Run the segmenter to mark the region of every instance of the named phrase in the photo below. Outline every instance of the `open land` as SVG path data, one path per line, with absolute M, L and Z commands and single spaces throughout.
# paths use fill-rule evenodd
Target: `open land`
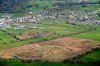
M 29 8 L 30 13 L 12 13 L 11 15 L 7 14 L 4 14 L 4 15 L 0 13 L 0 16 L 2 16 L 0 19 L 0 64 L 2 66 L 34 66 L 32 65 L 41 66 L 67 66 L 65 65 L 72 66 L 95 66 L 99 64 L 100 62 L 100 57 L 99 59 L 100 51 L 100 4 L 98 0 L 92 0 L 89 2 L 86 1 L 85 4 L 83 3 L 78 2 L 74 0 L 70 0 L 71 2 L 67 1 L 62 2 L 58 1 L 59 2 L 51 1 L 44 1 L 46 0 L 41 1 L 37 0 L 39 1 L 32 1 L 24 5 L 25 7 L 29 7 L 28 10 Z M 32 7 L 31 9 L 30 7 L 31 5 Z M 73 3 L 73 1 L 74 1 L 76 2 Z
M 22 46 L 15 48 L 4 50 L 1 51 L 1 53 L 2 53 L 9 56 L 16 57 L 22 60 L 27 60 L 25 61 L 32 60 L 30 61 L 34 60 L 33 61 L 39 60 L 53 62 L 59 62 L 65 60 L 69 60 L 74 58 L 85 54 L 89 52 L 93 52 L 92 51 L 100 48 L 99 44 L 97 43 L 96 43 L 93 45 L 92 43 L 93 41 L 86 39 L 70 38 L 62 38 L 58 39 L 48 41 L 42 42 L 41 42 L 34 44 L 33 44 Z M 4 56 L 2 56 L 0 57 L 5 59 Z

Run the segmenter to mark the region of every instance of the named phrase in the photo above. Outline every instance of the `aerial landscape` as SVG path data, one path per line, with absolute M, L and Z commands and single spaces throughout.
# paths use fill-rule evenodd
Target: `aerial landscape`
M 99 66 L 100 62 L 100 0 L 0 0 L 0 66 Z

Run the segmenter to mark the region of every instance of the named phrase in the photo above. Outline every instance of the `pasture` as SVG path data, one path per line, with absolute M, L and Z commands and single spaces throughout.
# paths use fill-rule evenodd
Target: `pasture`
M 16 39 L 9 35 L 0 30 L 0 45 L 3 44 L 10 44 L 12 42 L 18 41 Z

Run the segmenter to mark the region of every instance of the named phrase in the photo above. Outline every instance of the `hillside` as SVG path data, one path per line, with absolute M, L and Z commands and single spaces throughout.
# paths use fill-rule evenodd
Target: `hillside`
M 0 0 L 0 12 L 10 12 L 11 13 L 11 12 L 28 12 L 28 11 L 37 11 L 42 9 L 43 10 L 43 9 L 48 9 L 48 8 L 55 7 L 55 5 L 58 3 L 59 4 L 59 3 L 62 3 L 65 2 L 66 5 L 70 5 L 76 3 L 76 4 L 79 3 L 79 4 L 81 3 L 84 2 L 84 3 L 87 3 L 87 2 L 96 2 L 100 0 Z M 70 2 L 70 4 L 68 4 Z M 62 6 L 65 7 L 65 6 Z M 64 5 L 64 4 L 63 5 Z

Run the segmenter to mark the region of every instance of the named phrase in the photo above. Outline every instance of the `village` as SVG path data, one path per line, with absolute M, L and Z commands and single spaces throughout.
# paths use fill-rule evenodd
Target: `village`
M 25 26 L 25 23 L 34 23 L 32 24 L 36 23 L 40 23 L 44 21 L 52 21 L 50 22 L 59 21 L 70 21 L 67 23 L 74 24 L 83 24 L 94 25 L 98 26 L 96 25 L 100 25 L 100 21 L 98 20 L 93 19 L 98 16 L 96 13 L 96 11 L 84 12 L 78 13 L 72 12 L 68 14 L 66 14 L 62 11 L 55 12 L 57 11 L 54 10 L 42 11 L 41 9 L 41 11 L 36 13 L 30 12 L 26 15 L 22 17 L 18 17 L 13 19 L 12 16 L 12 14 L 5 14 L 1 16 L 0 17 L 0 27 L 1 29 L 10 28 L 13 26 L 15 26 L 14 29 L 24 29 L 26 27 L 36 28 L 33 26 Z

